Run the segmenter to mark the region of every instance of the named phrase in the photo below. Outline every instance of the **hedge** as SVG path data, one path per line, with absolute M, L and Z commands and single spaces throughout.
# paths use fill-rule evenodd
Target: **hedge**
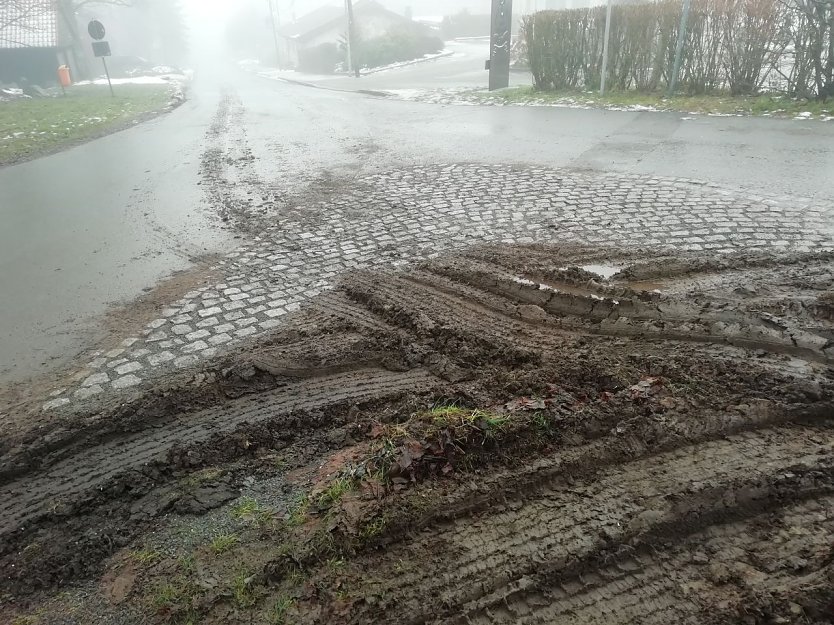
M 729 90 L 732 94 L 753 94 L 765 90 L 783 91 L 792 95 L 825 97 L 834 94 L 834 56 L 826 56 L 832 41 L 834 2 L 822 15 L 806 12 L 801 3 L 815 0 L 792 0 L 793 4 L 780 0 L 693 0 L 687 31 L 679 84 L 689 95 Z M 538 89 L 596 89 L 600 86 L 606 12 L 605 6 L 581 9 L 540 12 L 523 18 L 522 31 L 535 84 Z M 662 0 L 657 3 L 613 6 L 607 84 L 616 89 L 654 91 L 666 87 L 670 78 L 681 17 L 682 1 Z

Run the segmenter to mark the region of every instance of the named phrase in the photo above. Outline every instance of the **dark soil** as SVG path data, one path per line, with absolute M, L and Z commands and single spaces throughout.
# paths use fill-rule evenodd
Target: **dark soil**
M 176 379 L 124 406 L 101 405 L 94 413 L 13 437 L 0 458 L 0 568 L 3 572 L 1 619 L 30 618 L 32 623 L 290 623 L 834 623 L 834 449 L 832 256 L 662 257 L 578 248 L 494 247 L 433 261 L 408 272 L 351 274 L 259 346 Z M 176 522 L 209 524 L 229 517 L 244 518 L 228 548 L 209 541 L 195 548 L 166 537 L 149 555 L 141 547 Z M 258 505 L 238 499 L 241 490 L 261 493 Z M 597 274 L 604 264 L 620 270 L 607 281 Z

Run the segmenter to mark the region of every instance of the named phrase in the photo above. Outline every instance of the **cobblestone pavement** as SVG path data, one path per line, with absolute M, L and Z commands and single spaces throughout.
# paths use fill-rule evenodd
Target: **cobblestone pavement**
M 693 181 L 534 168 L 450 164 L 399 169 L 360 177 L 342 192 L 314 204 L 287 210 L 270 227 L 219 262 L 222 282 L 190 292 L 167 308 L 138 335 L 126 338 L 118 349 L 98 354 L 86 366 L 88 374 L 78 387 L 56 390 L 44 409 L 55 409 L 102 393 L 134 388 L 174 368 L 186 368 L 241 342 L 252 339 L 279 326 L 282 317 L 298 309 L 304 301 L 331 287 L 339 274 L 357 268 L 398 265 L 454 249 L 485 242 L 520 243 L 574 241 L 616 246 L 663 246 L 683 250 L 725 252 L 752 247 L 799 251 L 834 248 L 830 208 L 787 197 L 739 197 L 726 191 Z

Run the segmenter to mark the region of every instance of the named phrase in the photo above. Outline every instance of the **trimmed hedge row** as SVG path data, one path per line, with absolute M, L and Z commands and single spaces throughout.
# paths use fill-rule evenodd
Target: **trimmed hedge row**
M 818 25 L 805 14 L 797 0 L 792 5 L 782 0 L 693 0 L 687 31 L 679 85 L 688 93 L 697 94 L 728 90 L 733 94 L 755 94 L 765 89 L 783 91 L 793 95 L 825 97 L 831 89 L 833 59 L 823 58 L 831 37 L 830 26 L 834 21 L 823 15 Z M 540 12 L 523 18 L 522 33 L 536 86 L 541 89 L 596 89 L 600 85 L 606 9 L 602 7 Z M 657 3 L 613 6 L 607 84 L 616 89 L 654 91 L 665 87 L 670 79 L 682 10 L 681 0 L 662 0 Z

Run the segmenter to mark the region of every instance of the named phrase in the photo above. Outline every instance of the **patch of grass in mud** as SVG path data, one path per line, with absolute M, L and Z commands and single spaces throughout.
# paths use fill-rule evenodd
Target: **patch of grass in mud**
M 159 583 L 153 588 L 151 597 L 153 606 L 160 622 L 172 625 L 196 625 L 200 622 L 200 613 L 194 606 L 195 601 L 200 597 L 201 591 L 193 581 L 183 576 L 178 576 L 171 580 Z
M 215 482 L 225 474 L 223 470 L 215 467 L 210 467 L 198 471 L 191 474 L 181 482 L 188 487 L 195 488 Z
M 216 537 L 211 541 L 210 546 L 211 551 L 216 555 L 220 555 L 228 551 L 240 542 L 240 537 L 236 534 L 227 534 L 223 535 L 220 535 Z
M 470 409 L 455 405 L 435 407 L 425 412 L 416 414 L 404 423 L 393 425 L 378 425 L 373 433 L 376 439 L 371 448 L 372 453 L 365 463 L 365 473 L 382 480 L 386 487 L 401 486 L 408 482 L 415 482 L 433 474 L 447 474 L 459 468 L 469 469 L 477 464 L 473 458 L 487 449 L 499 446 L 504 438 L 528 429 L 528 416 L 519 414 L 513 415 L 478 409 Z
M 149 549 L 131 551 L 129 554 L 130 559 L 136 563 L 143 566 L 149 566 L 161 560 L 164 555 L 158 551 Z
M 296 603 L 294 599 L 284 596 L 280 596 L 276 601 L 269 613 L 268 619 L 269 625 L 290 625 L 289 615 L 290 611 L 295 607 Z
M 308 513 L 311 505 L 311 498 L 307 495 L 299 495 L 289 509 L 287 517 L 287 523 L 289 527 L 296 527 L 302 525 L 308 517 Z
M 354 487 L 354 481 L 344 477 L 340 477 L 333 481 L 318 498 L 318 505 L 322 508 L 328 508 L 338 503 L 347 492 L 351 491 Z
M 232 594 L 233 600 L 236 606 L 243 609 L 251 608 L 255 606 L 258 600 L 258 594 L 255 583 L 255 576 L 247 572 L 239 572 L 232 581 Z
M 251 497 L 243 497 L 237 503 L 232 506 L 231 513 L 232 517 L 238 520 L 245 521 L 253 524 L 262 530 L 269 530 L 275 524 L 275 518 L 272 510 L 263 506 L 255 499 Z

